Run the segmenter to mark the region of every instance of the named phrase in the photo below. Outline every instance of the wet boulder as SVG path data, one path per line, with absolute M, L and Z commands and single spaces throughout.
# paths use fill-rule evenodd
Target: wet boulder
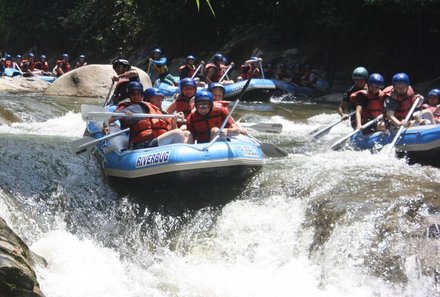
M 36 275 L 34 268 L 37 263 L 40 265 L 47 265 L 46 261 L 41 257 L 30 251 L 27 245 L 13 232 L 2 218 L 0 218 L 0 296 L 11 296 L 44 297 L 44 294 L 40 290 Z
M 45 95 L 60 96 L 94 97 L 106 97 L 112 84 L 111 77 L 116 75 L 111 65 L 92 64 L 87 66 L 81 67 L 73 70 L 56 79 L 45 91 Z M 151 87 L 151 81 L 148 75 L 142 70 L 136 67 L 132 67 L 138 71 L 141 81 L 145 88 Z
M 9 77 L 3 76 L 5 77 L 0 77 L 0 92 L 9 93 L 19 93 L 42 92 L 51 84 L 37 77 L 27 77 L 29 78 L 21 77 Z

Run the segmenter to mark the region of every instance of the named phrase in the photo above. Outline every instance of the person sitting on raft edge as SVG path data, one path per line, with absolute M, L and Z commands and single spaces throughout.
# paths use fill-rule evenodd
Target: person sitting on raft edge
M 187 122 L 187 126 L 193 137 L 199 143 L 203 143 L 208 142 L 214 138 L 218 133 L 223 122 L 225 120 L 229 113 L 227 109 L 218 105 L 214 105 L 211 92 L 207 91 L 201 91 L 196 93 L 195 100 L 195 110 L 193 110 Z M 238 135 L 240 129 L 236 124 L 232 117 L 230 117 L 225 127 L 222 131 L 220 137 L 225 138 L 230 135 Z
M 392 85 L 385 88 L 381 94 L 381 98 L 384 102 L 384 107 L 388 122 L 388 128 L 392 130 L 400 127 L 401 126 L 408 127 L 412 124 L 411 121 L 406 121 L 405 119 L 415 101 L 419 98 L 421 98 L 416 108 L 420 108 L 423 103 L 423 96 L 416 94 L 410 84 L 409 76 L 405 73 L 397 73 L 392 78 Z M 425 110 L 423 116 L 432 119 L 433 123 L 433 116 L 431 110 Z
M 129 83 L 127 87 L 130 100 L 130 102 L 121 102 L 115 111 L 116 112 L 126 113 L 127 117 L 111 117 L 103 122 L 103 132 L 107 135 L 110 131 L 110 125 L 120 119 L 122 129 L 130 128 L 130 149 L 137 149 L 148 148 L 175 143 L 183 143 L 188 142 L 188 132 L 186 135 L 181 129 L 175 129 L 178 115 L 174 118 L 146 118 L 134 117 L 133 115 L 137 113 L 146 113 L 160 115 L 164 114 L 158 106 L 163 98 L 159 92 L 154 91 L 154 96 L 150 96 L 152 91 L 147 92 L 148 100 L 153 100 L 157 105 L 154 104 L 147 101 L 143 101 L 143 85 L 139 82 L 134 81 Z

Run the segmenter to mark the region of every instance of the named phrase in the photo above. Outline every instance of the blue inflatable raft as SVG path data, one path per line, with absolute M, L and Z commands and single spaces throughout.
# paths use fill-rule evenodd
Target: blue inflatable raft
M 272 80 L 266 79 L 252 79 L 241 101 L 255 101 L 268 102 L 270 99 L 276 88 L 276 87 Z M 232 101 L 237 99 L 246 81 L 242 81 L 231 84 L 225 85 L 225 94 L 224 99 L 227 100 Z M 159 81 L 158 79 L 155 83 L 155 87 L 159 88 L 164 95 L 168 97 L 172 96 L 178 92 L 179 92 L 179 88 Z M 207 88 L 197 88 L 200 90 L 203 90 Z
M 4 72 L 4 75 L 10 77 L 23 77 L 22 75 L 23 73 L 15 69 L 11 68 L 6 68 Z M 48 76 L 38 75 L 39 76 L 27 77 L 28 79 L 32 79 L 37 78 L 45 81 L 51 83 L 56 80 L 56 77 L 52 76 Z
M 321 96 L 327 93 L 329 88 L 327 81 L 321 79 L 316 81 L 316 82 L 312 87 L 308 87 L 300 86 L 294 83 L 276 80 L 272 80 L 278 90 L 295 95 L 295 96 L 316 97 Z
M 218 141 L 208 147 L 206 143 L 202 144 L 174 144 L 152 148 L 133 150 L 128 150 L 128 134 L 122 134 L 111 138 L 106 141 L 102 141 L 97 144 L 95 152 L 106 174 L 112 178 L 128 180 L 136 180 L 140 179 L 144 182 L 175 183 L 201 181 L 216 182 L 220 180 L 242 180 L 251 176 L 264 165 L 263 153 L 259 144 L 247 136 L 241 135 Z M 89 121 L 87 125 L 86 133 L 94 138 L 102 138 L 102 122 Z M 120 131 L 119 125 L 111 126 L 111 134 Z
M 425 125 L 408 128 L 404 130 L 400 138 L 397 142 L 395 147 L 398 157 L 407 157 L 410 163 L 418 163 L 431 165 L 439 167 L 440 165 L 440 125 Z M 356 147 L 360 149 L 372 149 L 370 150 L 380 149 L 384 146 L 391 143 L 397 131 L 389 133 L 378 132 L 368 135 L 358 134 L 353 136 L 351 140 Z

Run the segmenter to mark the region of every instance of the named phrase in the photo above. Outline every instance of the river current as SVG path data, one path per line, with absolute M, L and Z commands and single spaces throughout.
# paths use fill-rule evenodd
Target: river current
M 438 200 L 440 169 L 428 166 L 412 165 L 387 154 L 353 151 L 333 151 L 329 149 L 332 142 L 352 131 L 346 123 L 338 125 L 319 141 L 311 141 L 307 135 L 315 129 L 338 120 L 334 106 L 301 101 L 285 102 L 275 98 L 268 104 L 242 103 L 234 117 L 263 122 L 278 122 L 283 124 L 283 133 L 277 134 L 254 133 L 260 140 L 280 146 L 290 153 L 286 158 L 268 158 L 263 169 L 246 182 L 211 186 L 195 183 L 183 188 L 156 188 L 115 184 L 107 179 L 94 156 L 86 152 L 77 156 L 70 152 L 70 142 L 81 137 L 86 127 L 79 112 L 81 104 L 102 104 L 102 100 L 90 99 L 44 97 L 40 95 L 0 95 L 0 214 L 33 251 L 46 258 L 49 267 L 36 267 L 41 288 L 47 297 L 177 296 L 190 297 L 348 296 L 439 296 L 440 246 L 435 227 L 440 221 Z

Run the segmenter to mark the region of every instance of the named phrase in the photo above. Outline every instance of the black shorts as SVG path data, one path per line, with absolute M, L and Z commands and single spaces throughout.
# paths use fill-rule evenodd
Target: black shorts
M 133 149 L 138 149 L 147 148 L 158 147 L 158 142 L 157 138 L 154 138 L 154 139 L 146 141 L 147 142 L 137 143 L 133 144 Z

